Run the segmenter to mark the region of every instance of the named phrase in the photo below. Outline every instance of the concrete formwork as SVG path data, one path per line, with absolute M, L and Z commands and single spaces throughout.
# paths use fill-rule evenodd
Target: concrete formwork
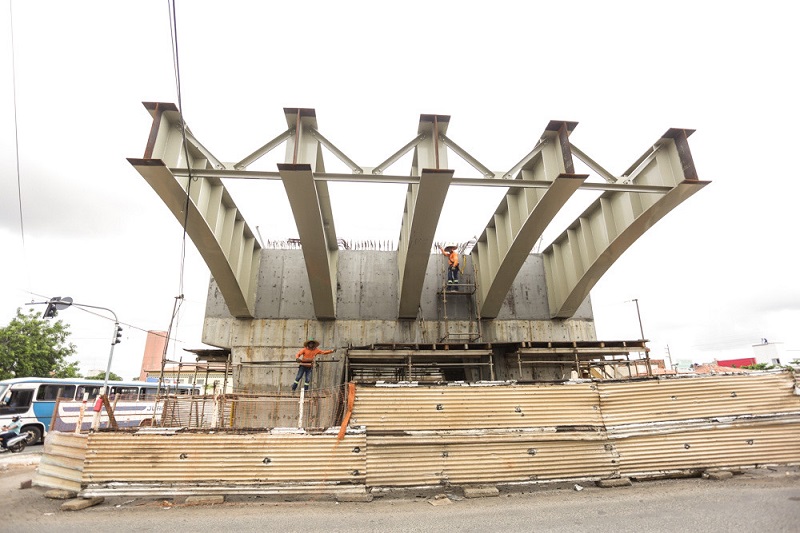
M 252 390 L 280 390 L 291 385 L 295 370 L 294 355 L 306 339 L 313 337 L 319 341 L 323 349 L 339 349 L 337 355 L 321 358 L 315 382 L 317 387 L 328 388 L 338 386 L 342 382 L 345 347 L 384 344 L 414 345 L 463 344 L 472 341 L 485 345 L 531 341 L 591 341 L 596 339 L 591 305 L 588 297 L 573 318 L 565 320 L 550 320 L 543 261 L 540 255 L 530 255 L 520 271 L 496 320 L 478 320 L 474 290 L 469 287 L 476 279 L 471 261 L 466 256 L 461 280 L 464 285 L 459 294 L 442 293 L 446 259 L 432 256 L 427 268 L 418 317 L 414 319 L 400 319 L 398 309 L 398 272 L 395 251 L 340 250 L 338 262 L 335 320 L 319 320 L 315 318 L 302 250 L 262 250 L 258 280 L 254 319 L 245 319 L 232 317 L 213 279 L 210 284 L 203 337 L 205 343 L 231 349 L 234 368 L 234 387 Z M 518 379 L 525 377 L 506 374 L 501 378 Z M 479 338 L 464 336 L 479 330 Z

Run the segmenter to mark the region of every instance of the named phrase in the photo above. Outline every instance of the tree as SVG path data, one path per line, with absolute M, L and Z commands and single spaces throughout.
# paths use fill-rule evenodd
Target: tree
M 85 379 L 100 380 L 105 380 L 105 372 L 101 372 L 97 374 L 90 376 L 85 376 Z M 109 381 L 123 381 L 122 377 L 112 372 L 109 372 Z
M 75 353 L 76 347 L 67 341 L 69 334 L 69 325 L 59 320 L 54 322 L 42 319 L 36 311 L 31 308 L 26 316 L 18 307 L 16 317 L 11 320 L 7 326 L 0 328 L 0 380 L 18 377 L 54 377 L 61 378 L 78 377 L 78 362 L 70 362 L 66 360 Z
M 743 369 L 754 370 L 771 370 L 776 368 L 775 366 L 767 363 L 757 363 L 755 364 L 747 365 L 742 367 Z

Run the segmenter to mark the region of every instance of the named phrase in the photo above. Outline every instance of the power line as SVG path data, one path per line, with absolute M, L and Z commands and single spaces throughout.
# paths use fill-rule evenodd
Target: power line
M 119 324 L 124 326 L 132 330 L 136 330 L 148 334 L 152 334 L 157 336 L 167 338 L 167 344 L 171 341 L 176 343 L 187 344 L 187 342 L 170 336 L 169 331 L 165 336 L 162 332 L 157 332 L 125 322 L 119 320 Z M 103 319 L 114 322 L 113 318 L 87 308 L 77 305 L 74 307 L 85 313 L 90 314 Z M 28 291 L 28 294 L 35 297 L 50 300 L 49 296 L 33 293 Z M 83 338 L 76 338 L 70 337 L 75 340 L 80 340 Z
M 18 194 L 18 205 L 19 213 L 20 231 L 23 255 L 23 264 L 27 265 L 27 255 L 25 239 L 23 206 L 21 188 L 21 179 L 19 149 L 18 114 L 17 104 L 16 83 L 15 49 L 14 36 L 13 11 L 13 1 L 9 0 L 9 18 L 10 32 L 12 76 L 12 86 L 14 117 L 15 151 L 15 159 Z M 26 272 L 28 276 L 28 286 L 30 286 L 30 269 L 26 268 Z
M 174 326 L 178 330 L 179 314 L 184 298 L 184 285 L 188 218 L 189 214 L 191 185 L 195 178 L 192 175 L 186 135 L 186 126 L 182 109 L 182 93 L 179 54 L 177 26 L 177 17 L 175 0 L 168 0 L 170 26 L 171 44 L 176 85 L 179 118 L 181 127 L 182 143 L 187 170 L 186 201 L 184 207 L 184 216 L 182 232 L 178 289 L 178 294 L 175 298 L 167 336 L 169 341 Z M 165 359 L 169 343 L 165 343 L 163 356 Z

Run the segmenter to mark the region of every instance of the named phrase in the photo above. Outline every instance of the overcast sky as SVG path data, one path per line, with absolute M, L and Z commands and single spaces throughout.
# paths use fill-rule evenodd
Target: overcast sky
M 421 112 L 451 115 L 448 136 L 491 169 L 506 171 L 531 150 L 550 119 L 579 121 L 570 140 L 610 171 L 619 175 L 671 126 L 698 130 L 688 139 L 700 179 L 713 181 L 646 233 L 608 272 L 592 292 L 598 339 L 639 339 L 639 325 L 633 298 L 638 298 L 645 335 L 655 356 L 700 361 L 749 356 L 762 337 L 800 350 L 797 214 L 800 186 L 795 156 L 800 140 L 798 8 L 791 2 L 464 2 L 211 2 L 177 1 L 178 40 L 184 117 L 195 136 L 221 161 L 238 161 L 285 129 L 284 107 L 316 108 L 320 132 L 358 163 L 374 167 L 414 137 Z M 177 102 L 167 1 L 15 1 L 3 0 L 0 23 L 0 324 L 6 325 L 20 305 L 54 296 L 70 296 L 77 302 L 113 309 L 125 326 L 123 342 L 116 348 L 112 370 L 127 378 L 138 375 L 147 329 L 166 330 L 179 287 L 182 231 L 178 222 L 125 158 L 142 156 L 152 120 L 141 101 Z M 398 238 L 406 186 L 330 184 L 337 235 L 348 240 Z M 234 183 L 228 185 L 251 228 L 258 228 L 264 239 L 281 240 L 298 236 L 280 182 Z M 504 192 L 477 188 L 450 189 L 436 240 L 462 242 L 480 234 Z M 200 343 L 209 272 L 189 241 L 175 356 Z M 106 368 L 113 323 L 73 308 L 58 315 L 71 326 L 82 370 Z M 460 177 L 478 174 L 451 153 L 450 165 Z M 274 169 L 284 152 L 280 149 L 251 168 Z M 566 227 L 566 218 L 548 229 L 544 245 Z M 582 192 L 570 207 L 574 213 L 594 197 Z M 408 157 L 393 168 L 393 174 L 409 173 Z M 343 168 L 328 153 L 327 170 Z

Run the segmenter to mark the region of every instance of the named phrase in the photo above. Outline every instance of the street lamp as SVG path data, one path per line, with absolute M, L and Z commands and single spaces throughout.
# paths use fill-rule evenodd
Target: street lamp
M 85 308 L 100 309 L 110 312 L 114 318 L 114 332 L 112 337 L 106 372 L 102 392 L 97 396 L 98 401 L 103 395 L 107 396 L 110 368 L 112 363 L 115 345 L 121 342 L 122 331 L 116 313 L 109 308 L 84 304 L 75 303 L 71 297 L 56 297 L 51 299 L 47 302 L 47 307 L 43 315 L 44 318 L 53 318 L 56 314 L 56 310 L 62 310 L 74 305 L 78 307 Z M 92 428 L 96 430 L 99 426 L 100 410 L 96 407 Z
M 645 339 L 643 331 L 642 323 L 641 318 L 639 307 L 638 300 L 639 299 L 635 298 L 631 300 L 629 300 L 635 303 L 636 307 L 638 320 L 640 328 L 641 340 L 644 341 Z
M 645 340 L 638 301 L 638 298 L 633 298 L 635 299 L 629 300 L 635 303 L 637 312 L 637 316 L 640 329 L 640 339 L 642 342 L 642 352 L 645 356 L 646 363 L 648 376 L 652 376 L 652 370 L 650 362 L 649 354 L 649 350 L 645 346 Z

